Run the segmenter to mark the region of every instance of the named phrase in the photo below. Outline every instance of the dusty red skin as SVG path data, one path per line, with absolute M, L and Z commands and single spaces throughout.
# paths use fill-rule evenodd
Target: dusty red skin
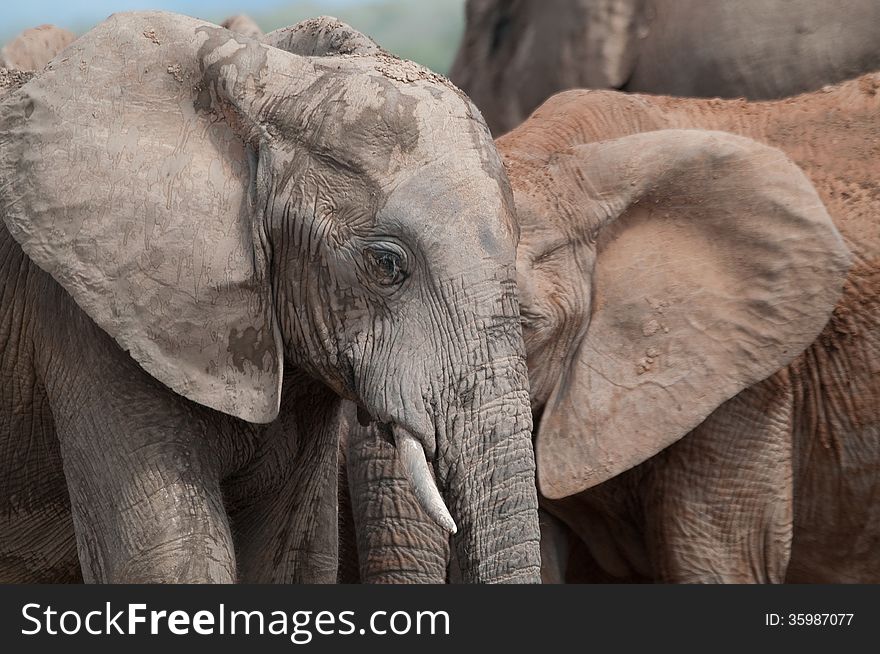
M 805 351 L 773 376 L 724 404 L 693 433 L 652 458 L 605 483 L 562 500 L 541 500 L 544 507 L 565 521 L 589 548 L 576 547 L 571 570 L 593 571 L 579 580 L 614 578 L 677 581 L 786 581 L 865 582 L 880 580 L 880 553 L 871 544 L 880 536 L 880 438 L 880 362 L 880 223 L 880 75 L 872 74 L 817 92 L 775 102 L 683 99 L 573 90 L 553 97 L 519 128 L 498 140 L 519 206 L 528 204 L 544 215 L 534 216 L 572 232 L 575 226 L 544 195 L 546 162 L 575 145 L 663 129 L 725 130 L 781 148 L 810 178 L 853 257 L 840 299 L 823 331 Z M 553 357 L 540 329 L 526 327 L 533 400 L 539 413 L 546 398 L 545 383 L 559 378 L 565 353 Z M 535 306 L 565 324 L 572 300 L 544 289 Z M 545 238 L 520 216 L 522 248 L 536 248 L 529 235 Z M 554 465 L 551 446 L 543 457 L 538 427 L 538 468 Z M 728 200 L 734 208 L 747 199 L 748 188 Z M 672 409 L 669 404 L 652 407 L 659 417 Z M 585 551 L 592 551 L 592 562 L 584 562 Z M 559 579 L 565 572 L 557 570 L 548 577 Z M 633 434 L 644 426 L 633 423 Z M 603 438 L 586 432 L 583 438 Z
M 880 534 L 880 387 L 877 371 L 880 360 L 880 225 L 880 75 L 873 74 L 817 92 L 775 102 L 687 99 L 580 90 L 554 95 L 521 126 L 497 141 L 515 194 L 521 238 L 518 248 L 519 287 L 535 416 L 539 481 L 558 499 L 543 498 L 542 544 L 544 581 L 817 582 L 879 581 L 880 553 L 873 545 Z M 389 505 L 376 476 L 395 489 L 403 482 L 386 447 L 355 429 L 348 461 L 363 580 L 437 582 L 447 579 L 446 561 L 421 552 L 445 553 L 444 538 L 400 492 Z M 658 230 L 640 246 L 623 278 L 615 280 L 602 258 L 633 240 L 634 226 L 688 225 L 692 215 L 725 216 L 731 224 L 744 224 L 759 195 L 797 207 L 772 191 L 785 172 L 798 176 L 783 154 L 754 145 L 754 157 L 713 160 L 706 150 L 694 166 L 682 165 L 707 132 L 721 129 L 779 149 L 803 170 L 803 201 L 835 226 L 800 263 L 791 251 L 804 242 L 788 219 L 757 221 L 768 229 L 735 247 L 723 230 L 697 244 L 666 238 Z M 694 290 L 711 289 L 718 279 L 709 263 L 738 251 L 729 281 L 741 284 L 732 298 L 746 297 L 757 282 L 765 284 L 768 302 L 755 308 L 753 328 L 769 330 L 756 342 L 759 365 L 772 356 L 779 366 L 747 384 L 749 362 L 741 351 L 707 377 L 698 366 L 683 369 L 681 378 L 694 388 L 666 392 L 662 402 L 643 392 L 674 364 L 661 340 L 685 328 L 682 344 L 702 343 L 693 356 L 713 363 L 712 343 L 700 341 L 702 331 L 715 333 L 719 344 L 747 342 L 750 320 L 725 336 L 727 308 L 717 324 L 704 314 L 689 333 L 686 318 L 698 314 L 699 294 L 692 305 L 671 303 L 642 286 L 656 277 L 669 292 L 696 279 Z M 595 388 L 579 388 L 564 372 L 583 352 L 575 347 L 586 341 L 592 348 L 585 364 L 623 357 L 631 343 L 646 343 L 637 356 L 621 362 L 639 406 L 625 411 L 596 404 Z M 603 306 L 612 304 L 620 321 L 634 311 L 633 331 L 606 346 L 589 340 Z M 560 417 L 552 395 L 557 387 L 582 392 Z M 778 259 L 794 277 L 761 279 L 760 264 Z M 774 326 L 767 316 L 784 304 L 782 297 L 794 298 L 787 318 Z M 728 383 L 731 399 L 706 406 L 706 398 Z M 396 523 L 395 510 L 404 526 L 383 540 L 381 527 Z M 737 186 L 737 175 L 754 171 L 750 185 Z M 638 223 L 639 206 L 658 209 Z M 669 149 L 651 157 L 665 133 Z M 634 188 L 649 191 L 628 208 Z M 676 431 L 682 415 L 689 416 L 692 426 Z M 619 282 L 614 298 L 605 291 L 609 282 Z M 573 421 L 585 405 L 597 411 Z M 612 227 L 590 229 L 607 216 Z M 594 279 L 604 274 L 606 286 L 594 289 Z M 618 151 L 625 142 L 635 144 L 629 154 Z M 786 338 L 801 345 L 786 353 Z M 656 274 L 640 278 L 640 264 Z M 810 338 L 803 321 L 810 313 Z

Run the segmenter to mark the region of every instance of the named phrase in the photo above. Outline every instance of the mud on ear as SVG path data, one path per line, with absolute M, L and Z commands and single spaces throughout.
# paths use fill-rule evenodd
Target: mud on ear
M 151 375 L 188 399 L 249 421 L 267 422 L 277 415 L 282 369 L 281 345 L 273 310 L 260 224 L 249 193 L 260 164 L 249 152 L 259 127 L 248 106 L 267 76 L 267 47 L 221 28 L 180 16 L 155 12 L 115 15 L 71 46 L 66 57 L 3 101 L 0 107 L 0 216 L 33 262 L 49 272 L 100 327 L 109 333 Z
M 357 30 L 333 17 L 322 16 L 305 20 L 294 25 L 276 30 L 262 37 L 262 42 L 290 53 L 302 56 L 364 55 L 376 54 L 383 50 L 370 38 Z
M 557 157 L 547 169 L 560 207 L 578 223 L 574 250 L 592 273 L 589 319 L 544 410 L 536 444 L 539 486 L 545 496 L 558 499 L 587 489 L 651 457 L 695 428 L 720 404 L 791 362 L 819 335 L 835 305 L 849 266 L 849 253 L 809 180 L 782 152 L 747 139 L 719 132 L 662 130 L 577 147 Z

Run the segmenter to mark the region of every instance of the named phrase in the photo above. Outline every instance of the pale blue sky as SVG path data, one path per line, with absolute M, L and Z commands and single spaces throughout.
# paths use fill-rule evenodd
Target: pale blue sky
M 322 15 L 334 15 L 372 37 L 390 51 L 442 73 L 448 72 L 463 29 L 465 0 L 0 0 L 0 46 L 26 28 L 46 23 L 51 23 L 82 34 L 115 12 L 149 9 L 173 11 L 217 22 L 233 14 L 248 13 L 266 31 L 295 23 L 306 18 Z
M 0 10 L 0 39 L 13 35 L 28 27 L 46 23 L 51 23 L 75 30 L 87 28 L 114 12 L 144 9 L 162 9 L 206 18 L 238 13 L 254 13 L 288 4 L 283 0 L 6 0 Z M 317 0 L 314 4 L 326 6 L 328 11 L 336 7 L 361 3 L 365 0 Z

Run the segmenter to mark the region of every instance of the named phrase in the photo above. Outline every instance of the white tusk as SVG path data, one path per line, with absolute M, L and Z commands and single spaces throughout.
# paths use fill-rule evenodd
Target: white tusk
M 403 429 L 393 427 L 393 431 L 398 457 L 420 505 L 437 524 L 451 534 L 455 534 L 458 529 L 440 494 L 435 482 L 430 472 L 423 447 L 417 439 Z

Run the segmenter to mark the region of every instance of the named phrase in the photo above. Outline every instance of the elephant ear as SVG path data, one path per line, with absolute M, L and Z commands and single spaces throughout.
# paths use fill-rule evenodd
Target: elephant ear
M 259 218 L 250 190 L 258 187 L 262 160 L 258 161 L 256 127 L 248 104 L 273 71 L 267 47 L 225 29 L 181 16 L 156 12 L 115 15 L 70 46 L 67 56 L 0 103 L 0 216 L 28 256 L 63 286 L 85 312 L 156 379 L 191 400 L 248 421 L 267 422 L 277 415 L 282 371 L 281 344 L 273 312 Z
M 554 158 L 547 167 L 553 204 L 543 206 L 557 215 L 544 219 L 557 225 L 554 249 L 572 253 L 584 275 L 580 291 L 589 299 L 562 373 L 544 408 L 536 445 L 539 485 L 545 497 L 567 497 L 608 479 L 656 454 L 695 428 L 720 404 L 791 362 L 818 336 L 833 310 L 849 267 L 849 253 L 807 177 L 779 151 L 738 136 L 708 131 L 662 130 L 576 147 Z M 559 250 L 560 238 L 569 246 Z
M 333 17 L 323 16 L 305 20 L 294 25 L 273 31 L 261 38 L 264 43 L 296 55 L 307 56 L 362 55 L 369 55 L 381 52 L 381 48 L 369 37 Z

